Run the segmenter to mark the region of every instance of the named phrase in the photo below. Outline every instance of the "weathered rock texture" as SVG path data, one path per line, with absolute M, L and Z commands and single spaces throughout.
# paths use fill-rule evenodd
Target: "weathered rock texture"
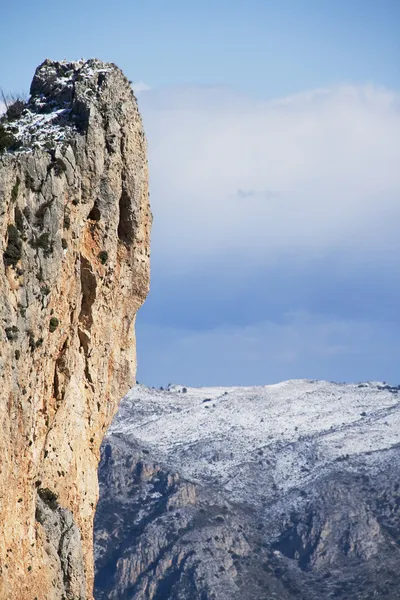
M 381 384 L 349 385 L 310 381 L 291 381 L 276 385 L 250 388 L 185 388 L 174 386 L 168 391 L 157 391 L 138 386 L 128 394 L 104 440 L 99 472 L 101 494 L 95 521 L 96 599 L 101 600 L 393 600 L 400 597 L 400 388 Z
M 134 325 L 136 312 L 145 299 L 149 284 L 149 236 L 152 216 L 149 209 L 146 144 L 138 108 L 128 81 L 116 66 L 93 60 L 74 63 L 46 61 L 37 69 L 31 87 L 31 99 L 17 120 L 2 126 L 13 135 L 14 145 L 0 156 L 0 228 L 1 250 L 0 279 L 0 398 L 0 599 L 5 600 L 33 600 L 88 599 L 92 597 L 93 572 L 92 557 L 93 518 L 98 496 L 97 469 L 101 440 L 121 398 L 135 381 L 136 362 Z

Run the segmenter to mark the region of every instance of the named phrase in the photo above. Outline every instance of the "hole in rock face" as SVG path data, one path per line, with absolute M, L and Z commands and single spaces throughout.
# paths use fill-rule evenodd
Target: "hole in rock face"
M 53 397 L 57 399 L 59 398 L 60 394 L 60 386 L 59 375 L 57 369 L 57 363 L 56 363 L 54 371 L 53 386 Z
M 97 284 L 95 275 L 93 272 L 91 264 L 82 254 L 80 258 L 81 262 L 81 280 L 82 298 L 81 309 L 79 317 L 79 321 L 89 330 L 93 323 L 92 306 L 96 298 L 96 290 Z
M 96 221 L 100 221 L 101 215 L 100 211 L 98 207 L 97 201 L 96 201 L 88 216 L 88 219 L 91 220 Z
M 106 79 L 106 74 L 104 73 L 99 73 L 97 80 L 97 86 L 100 88 Z
M 119 213 L 118 236 L 121 242 L 127 245 L 131 245 L 134 239 L 134 227 L 135 225 L 133 213 L 133 208 L 131 199 L 125 190 L 123 190 L 120 198 L 119 207 Z
M 67 365 L 66 354 L 68 346 L 68 339 L 66 339 L 60 352 L 55 362 L 53 384 L 53 397 L 57 400 L 64 400 L 66 382 L 69 380 L 70 375 L 69 370 Z

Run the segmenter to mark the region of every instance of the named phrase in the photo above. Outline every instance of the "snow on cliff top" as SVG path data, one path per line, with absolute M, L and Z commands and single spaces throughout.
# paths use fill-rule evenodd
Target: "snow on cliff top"
M 3 123 L 5 129 L 11 131 L 17 143 L 16 152 L 31 152 L 36 148 L 42 149 L 67 140 L 76 130 L 76 124 L 71 120 L 72 115 L 71 101 L 75 84 L 78 79 L 82 82 L 97 82 L 98 74 L 110 72 L 111 68 L 106 66 L 107 64 L 96 59 L 82 60 L 76 61 L 62 61 L 54 62 L 47 60 L 39 68 L 35 75 L 34 82 L 36 78 L 48 84 L 47 86 L 51 93 L 33 93 L 21 115 L 18 119 Z M 95 92 L 89 84 L 86 91 L 87 99 Z
M 383 451 L 393 451 L 400 442 L 400 389 L 377 382 L 358 384 L 338 384 L 324 381 L 292 380 L 262 387 L 235 387 L 187 388 L 172 386 L 166 391 L 152 390 L 140 385 L 133 388 L 124 399 L 108 433 L 114 440 L 120 438 L 142 445 L 152 458 L 178 471 L 186 478 L 216 484 L 230 494 L 231 499 L 239 501 L 246 499 L 253 500 L 258 491 L 289 490 L 313 480 L 324 472 L 368 465 L 369 470 L 378 465 Z

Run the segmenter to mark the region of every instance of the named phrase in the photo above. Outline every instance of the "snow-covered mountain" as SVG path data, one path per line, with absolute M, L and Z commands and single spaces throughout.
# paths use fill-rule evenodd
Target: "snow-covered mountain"
M 187 388 L 176 384 L 165 391 L 135 386 L 123 401 L 105 439 L 100 470 L 101 497 L 96 519 L 97 597 L 126 599 L 297 598 L 400 598 L 400 580 L 396 565 L 400 564 L 400 451 L 400 388 L 381 383 L 339 384 L 322 381 L 298 380 L 260 387 Z

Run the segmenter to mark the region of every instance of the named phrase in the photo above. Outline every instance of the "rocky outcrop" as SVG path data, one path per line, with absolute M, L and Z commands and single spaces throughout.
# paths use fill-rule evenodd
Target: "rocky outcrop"
M 0 278 L 0 398 L 0 599 L 30 600 L 91 599 L 93 576 L 92 534 L 94 513 L 98 497 L 97 470 L 101 440 L 120 399 L 135 382 L 136 365 L 134 324 L 136 312 L 145 299 L 149 284 L 149 240 L 151 217 L 149 206 L 146 144 L 138 108 L 128 80 L 115 65 L 94 60 L 75 62 L 45 62 L 36 69 L 29 102 L 10 110 L 0 126 L 0 226 L 1 253 Z
M 99 470 L 101 496 L 95 520 L 95 552 L 97 576 L 95 580 L 95 596 L 97 600 L 123 600 L 206 599 L 211 592 L 219 599 L 233 600 L 241 598 L 235 582 L 237 573 L 233 559 L 249 555 L 250 547 L 244 532 L 245 512 L 240 510 L 234 511 L 217 493 L 205 493 L 202 488 L 151 460 L 141 447 L 120 437 L 112 436 L 106 439 Z
M 400 526 L 400 388 L 377 383 L 352 385 L 307 381 L 294 381 L 257 388 L 184 388 L 175 385 L 168 391 L 149 390 L 139 385 L 124 399 L 103 444 L 99 473 L 101 495 L 95 520 L 96 594 L 97 600 L 308 600 L 366 600 L 399 598 Z

